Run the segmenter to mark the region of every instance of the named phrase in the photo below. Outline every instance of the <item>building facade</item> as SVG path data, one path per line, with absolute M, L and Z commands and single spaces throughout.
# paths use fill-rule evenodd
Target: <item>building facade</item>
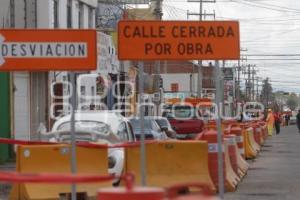
M 10 96 L 11 126 L 10 137 L 18 139 L 27 139 L 33 140 L 41 138 L 39 132 L 42 126 L 49 130 L 51 126 L 50 114 L 52 113 L 51 105 L 54 100 L 51 96 L 49 87 L 54 80 L 64 79 L 64 77 L 68 77 L 68 73 L 64 72 L 14 72 L 9 75 Z M 2 0 L 0 3 L 1 22 L 4 27 L 24 29 L 30 28 L 47 29 L 54 29 L 81 28 L 86 29 L 91 28 L 95 28 L 95 16 L 97 4 L 97 0 Z

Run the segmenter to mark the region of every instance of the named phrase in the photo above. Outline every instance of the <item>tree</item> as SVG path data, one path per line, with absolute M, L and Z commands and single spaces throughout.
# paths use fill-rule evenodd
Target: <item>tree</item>
M 269 78 L 266 78 L 263 82 L 261 94 L 260 97 L 261 95 L 261 101 L 266 108 L 268 108 L 272 103 L 273 101 L 274 103 L 274 97 L 275 99 L 273 92 L 272 93 L 273 89 L 272 86 L 269 80 Z
M 299 104 L 299 100 L 296 94 L 293 93 L 290 95 L 289 96 L 286 103 L 289 108 L 293 111 L 297 108 Z

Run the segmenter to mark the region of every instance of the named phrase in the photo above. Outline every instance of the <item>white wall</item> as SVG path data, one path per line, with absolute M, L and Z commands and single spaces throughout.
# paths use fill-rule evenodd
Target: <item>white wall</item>
M 51 28 L 53 27 L 52 22 L 53 24 L 53 10 L 52 12 L 53 5 L 53 1 L 51 0 L 38 0 L 37 3 L 37 24 L 38 28 Z
M 178 90 L 184 92 L 182 91 L 189 92 L 190 92 L 190 73 L 179 73 L 177 74 L 161 74 L 161 76 L 163 79 L 163 86 L 166 92 L 167 91 L 171 91 L 171 84 L 174 83 L 178 83 Z M 194 79 L 197 77 L 195 73 L 193 77 Z M 195 79 L 194 82 L 196 82 Z M 197 88 L 194 89 L 197 90 Z M 196 85 L 195 83 L 194 85 Z
M 59 28 L 67 28 L 67 0 L 59 0 Z
M 78 28 L 79 23 L 78 19 L 79 11 L 79 5 L 78 1 L 75 1 L 73 0 L 72 5 L 72 22 L 73 28 L 76 28 L 74 29 Z
M 89 8 L 85 3 L 83 6 L 83 28 L 86 29 L 88 28 L 88 22 L 89 24 L 88 20 L 89 12 Z

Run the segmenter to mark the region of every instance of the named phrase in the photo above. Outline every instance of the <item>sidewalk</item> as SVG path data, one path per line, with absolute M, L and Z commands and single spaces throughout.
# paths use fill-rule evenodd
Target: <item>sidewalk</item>
M 247 175 L 239 185 L 238 190 L 234 193 L 228 193 L 224 196 L 226 200 L 292 200 L 299 199 L 300 195 L 300 135 L 295 125 L 290 125 L 292 126 L 282 128 L 280 135 L 273 135 L 272 139 L 270 136 L 257 159 L 253 161 L 250 161 L 251 166 Z

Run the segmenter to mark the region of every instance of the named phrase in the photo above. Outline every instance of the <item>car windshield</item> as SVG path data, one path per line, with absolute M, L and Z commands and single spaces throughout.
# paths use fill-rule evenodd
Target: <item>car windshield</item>
M 165 119 L 156 119 L 156 121 L 160 127 L 169 127 L 168 121 Z
M 140 126 L 140 119 L 131 119 L 130 121 L 133 129 L 136 131 L 136 130 L 140 130 L 141 129 Z M 144 125 L 145 129 L 152 129 L 151 120 L 149 120 L 145 119 L 144 121 Z
M 175 106 L 168 108 L 166 112 L 165 112 L 163 116 L 170 118 L 191 118 L 195 117 L 195 109 L 189 106 Z
M 101 122 L 89 121 L 75 121 L 75 129 L 80 130 L 91 131 L 98 132 L 104 134 L 108 134 L 110 129 L 109 127 L 110 126 L 106 124 Z M 70 131 L 71 122 L 69 121 L 67 122 L 65 122 L 60 125 L 57 130 L 60 131 Z

